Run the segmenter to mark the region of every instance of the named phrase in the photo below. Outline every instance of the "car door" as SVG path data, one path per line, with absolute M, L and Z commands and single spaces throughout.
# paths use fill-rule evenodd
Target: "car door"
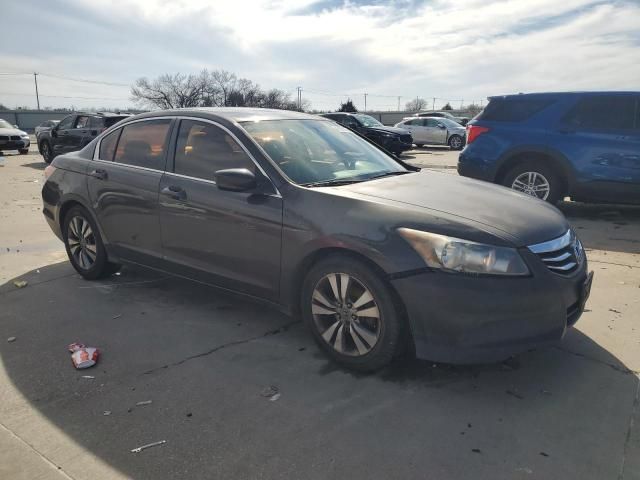
M 165 168 L 169 135 L 172 119 L 164 117 L 147 119 L 131 122 L 114 131 L 100 140 L 92 161 L 88 167 L 88 190 L 92 205 L 109 246 L 117 256 L 132 261 L 152 266 L 161 265 L 162 252 L 158 206 L 158 196 L 160 181 Z
M 428 140 L 428 143 L 435 144 L 446 144 L 447 140 L 447 131 L 443 124 L 434 118 L 426 118 L 422 120 L 425 122 L 424 126 Z
M 214 122 L 184 118 L 180 122 L 175 140 L 175 152 L 172 171 L 168 171 L 161 180 L 159 205 L 164 257 L 174 272 L 210 283 L 264 298 L 277 300 L 279 287 L 282 223 L 282 199 L 273 185 L 230 131 Z M 259 188 L 254 191 L 240 192 L 219 190 L 213 177 L 216 171 L 232 168 L 248 168 L 258 177 Z
M 52 129 L 51 134 L 51 138 L 52 148 L 55 155 L 58 155 L 66 153 L 70 151 L 70 133 L 74 126 L 76 115 L 74 114 L 66 117 L 60 122 L 56 128 Z
M 566 158 L 570 158 L 576 171 L 575 193 L 586 199 L 614 202 L 640 202 L 640 123 L 639 115 L 640 104 L 637 96 L 630 94 L 604 94 L 585 96 L 579 99 L 560 121 L 552 135 L 551 144 L 558 147 Z
M 86 144 L 85 139 L 89 134 L 89 127 L 90 117 L 87 115 L 78 115 L 73 124 L 73 128 L 70 129 L 67 137 L 68 147 L 68 151 L 76 151 L 81 149 Z

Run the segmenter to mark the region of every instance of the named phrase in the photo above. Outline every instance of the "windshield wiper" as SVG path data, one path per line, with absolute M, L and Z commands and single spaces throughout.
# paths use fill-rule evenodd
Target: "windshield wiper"
M 357 183 L 364 181 L 366 179 L 335 179 L 329 180 L 316 182 L 302 183 L 301 185 L 306 187 L 329 186 L 336 186 Z
M 408 171 L 395 171 L 393 172 L 387 172 L 380 174 L 368 177 L 364 180 L 371 180 L 390 176 L 394 176 L 406 174 L 410 173 L 414 173 L 416 172 Z

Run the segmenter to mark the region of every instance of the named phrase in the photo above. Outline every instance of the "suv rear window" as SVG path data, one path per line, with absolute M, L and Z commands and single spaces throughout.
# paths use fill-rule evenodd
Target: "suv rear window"
M 632 96 L 614 95 L 600 96 L 586 97 L 580 100 L 567 114 L 563 119 L 564 124 L 577 128 L 604 130 L 624 130 L 634 128 L 634 118 L 636 114 L 636 98 Z
M 488 105 L 476 118 L 480 120 L 491 121 L 514 122 L 524 121 L 552 104 L 556 100 L 548 98 L 538 98 L 526 97 L 524 98 L 497 98 L 491 99 Z

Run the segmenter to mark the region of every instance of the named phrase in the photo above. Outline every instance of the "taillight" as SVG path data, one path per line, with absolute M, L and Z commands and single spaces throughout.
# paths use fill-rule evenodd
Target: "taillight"
M 52 165 L 48 165 L 44 170 L 44 175 L 46 180 L 48 180 L 53 173 L 55 172 L 56 168 Z
M 472 125 L 467 125 L 467 137 L 466 141 L 467 145 L 470 144 L 481 135 L 491 130 L 487 127 Z

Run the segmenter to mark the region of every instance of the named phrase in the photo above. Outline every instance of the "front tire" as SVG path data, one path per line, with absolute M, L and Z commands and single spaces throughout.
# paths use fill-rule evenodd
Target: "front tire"
M 448 143 L 449 147 L 453 150 L 461 150 L 464 146 L 464 141 L 462 137 L 458 135 L 453 135 L 449 138 Z
M 45 140 L 40 143 L 40 151 L 44 160 L 47 164 L 51 163 L 55 156 L 49 142 Z
M 103 242 L 96 224 L 86 209 L 80 206 L 74 206 L 67 213 L 63 222 L 63 239 L 70 262 L 77 272 L 88 281 L 106 277 L 114 273 L 119 269 L 119 265 L 109 262 Z
M 318 345 L 336 362 L 350 369 L 366 372 L 375 371 L 387 365 L 399 349 L 402 329 L 402 319 L 390 288 L 371 267 L 360 261 L 345 255 L 338 255 L 327 258 L 315 265 L 307 275 L 303 284 L 301 300 L 301 310 L 305 321 Z
M 505 186 L 548 202 L 554 204 L 564 197 L 564 193 L 561 180 L 557 173 L 550 167 L 544 163 L 533 161 L 526 161 L 516 165 L 509 170 L 504 177 L 502 184 Z

